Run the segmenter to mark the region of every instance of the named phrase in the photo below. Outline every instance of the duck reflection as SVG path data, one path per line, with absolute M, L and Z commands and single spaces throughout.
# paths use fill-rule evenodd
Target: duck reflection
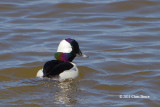
M 63 82 L 62 82 L 58 84 L 58 86 L 59 90 L 55 93 L 54 98 L 55 96 L 55 103 L 58 104 L 77 104 L 77 97 L 79 92 L 78 85 L 78 81 L 68 80 Z

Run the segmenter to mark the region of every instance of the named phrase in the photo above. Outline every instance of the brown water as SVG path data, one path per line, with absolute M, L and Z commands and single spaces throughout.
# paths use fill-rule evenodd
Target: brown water
M 27 106 L 33 107 L 40 106 L 58 106 L 79 106 L 112 107 L 138 107 L 142 106 L 149 107 L 156 107 L 160 106 L 160 23 L 160 0 L 1 0 L 0 3 L 0 106 L 14 106 L 18 107 Z M 35 76 L 38 70 L 41 69 L 44 63 L 49 60 L 54 59 L 53 55 L 57 48 L 59 41 L 69 37 L 75 39 L 79 42 L 82 51 L 91 57 L 84 59 L 77 57 L 74 61 L 78 66 L 80 73 L 79 77 L 75 80 L 71 80 L 60 83 L 55 81 L 37 79 Z M 141 98 L 142 95 L 148 98 Z

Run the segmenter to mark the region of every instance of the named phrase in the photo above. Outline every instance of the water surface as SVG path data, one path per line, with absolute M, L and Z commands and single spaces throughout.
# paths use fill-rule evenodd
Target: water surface
M 38 0 L 7 0 L 3 1 L 1 0 L 0 3 L 0 60 L 0 106 L 48 106 L 99 106 L 104 107 L 108 106 L 127 107 L 137 107 L 141 106 L 150 107 L 156 107 L 160 106 L 160 99 L 159 95 L 160 85 L 160 35 L 160 16 L 159 12 L 160 8 L 160 0 L 75 0 Z M 54 59 L 54 53 L 56 52 L 58 44 L 61 40 L 69 37 L 77 40 L 83 53 L 87 54 L 90 58 L 84 59 L 77 57 L 74 61 L 78 66 L 80 74 L 78 78 L 74 80 L 69 80 L 61 83 L 51 80 L 42 80 L 35 77 L 38 70 L 41 69 L 44 63 L 49 60 Z M 133 96 L 142 96 L 142 95 L 150 98 L 136 98 Z

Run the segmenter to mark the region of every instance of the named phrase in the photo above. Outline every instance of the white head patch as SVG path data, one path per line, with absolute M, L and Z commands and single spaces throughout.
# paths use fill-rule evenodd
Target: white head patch
M 71 44 L 66 41 L 66 40 L 62 40 L 59 45 L 57 51 L 57 52 L 70 53 L 72 50 L 72 46 L 70 45 Z

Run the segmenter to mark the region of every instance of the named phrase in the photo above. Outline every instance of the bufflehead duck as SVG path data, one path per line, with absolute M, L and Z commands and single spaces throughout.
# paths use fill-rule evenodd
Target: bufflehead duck
M 54 55 L 54 56 L 56 59 L 57 60 L 52 60 L 45 63 L 43 67 L 43 69 L 39 70 L 37 73 L 37 77 L 41 78 L 45 77 L 50 78 L 58 78 L 59 81 L 63 81 L 67 79 L 73 79 L 77 77 L 78 75 L 78 69 L 76 65 L 72 62 L 73 60 L 76 56 L 77 55 L 84 57 L 87 57 L 87 55 L 82 54 L 82 53 L 76 40 L 68 38 L 63 40 L 62 40 L 59 45 L 57 51 Z

